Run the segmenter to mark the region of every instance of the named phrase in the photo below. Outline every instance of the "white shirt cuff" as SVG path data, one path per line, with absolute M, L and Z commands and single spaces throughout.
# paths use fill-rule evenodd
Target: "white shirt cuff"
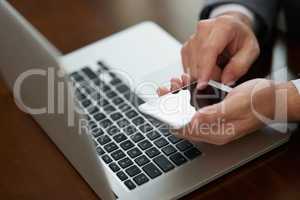
M 300 96 L 300 79 L 296 79 L 298 80 L 293 80 L 292 82 L 297 89 Z
M 216 17 L 225 13 L 230 12 L 238 12 L 243 14 L 249 18 L 253 25 L 254 28 L 256 23 L 255 14 L 253 12 L 246 7 L 242 5 L 238 4 L 231 3 L 233 4 L 227 4 L 221 5 L 213 9 L 211 13 L 210 14 L 210 18 Z

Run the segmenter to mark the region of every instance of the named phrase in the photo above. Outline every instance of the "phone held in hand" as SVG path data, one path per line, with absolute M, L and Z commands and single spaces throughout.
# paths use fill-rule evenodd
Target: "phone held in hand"
M 189 123 L 192 119 L 195 113 L 200 109 L 206 106 L 212 105 L 221 102 L 226 96 L 231 89 L 230 87 L 224 85 L 214 81 L 210 81 L 208 85 L 205 89 L 199 90 L 197 88 L 197 82 L 193 82 L 193 83 L 178 90 L 169 93 L 155 100 L 146 103 L 139 106 L 139 110 L 145 114 L 149 115 L 167 124 L 175 129 L 179 129 L 183 127 Z

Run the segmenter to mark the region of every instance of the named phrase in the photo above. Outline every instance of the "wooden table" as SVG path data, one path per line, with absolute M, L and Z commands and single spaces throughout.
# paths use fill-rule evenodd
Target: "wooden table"
M 151 20 L 158 23 L 182 42 L 193 32 L 199 11 L 202 5 L 201 0 L 192 0 L 186 1 L 176 0 L 64 0 L 11 0 L 10 2 L 31 22 L 59 49 L 65 54 L 107 36 L 122 29 L 142 21 Z M 92 200 L 98 198 L 33 119 L 28 115 L 21 112 L 16 106 L 12 97 L 2 81 L 0 81 L 0 125 L 1 129 L 0 152 L 0 199 L 6 200 L 35 199 L 73 199 Z M 285 199 L 292 200 L 300 199 L 300 137 L 296 132 L 289 143 L 278 149 L 192 193 L 182 199 L 211 199 L 215 200 L 228 199 L 266 199 L 281 200 Z M 289 50 L 290 62 L 294 65 L 300 65 L 299 55 L 300 47 L 293 41 Z M 261 66 L 270 64 L 266 56 L 256 65 Z

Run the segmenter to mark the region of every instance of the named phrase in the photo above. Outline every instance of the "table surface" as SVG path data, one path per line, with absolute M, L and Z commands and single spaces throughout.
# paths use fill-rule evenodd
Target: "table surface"
M 198 13 L 202 5 L 201 0 L 191 0 L 187 1 L 177 0 L 108 0 L 25 0 L 21 1 L 9 0 L 15 7 L 63 53 L 67 53 L 142 21 L 149 20 L 155 21 L 182 42 L 188 38 L 195 28 Z M 0 142 L 0 191 L 1 199 L 74 199 L 94 200 L 99 198 L 94 193 L 32 118 L 18 109 L 4 83 L 0 79 L 0 119 L 2 138 Z M 184 197 L 183 199 L 212 199 L 216 200 L 227 199 L 286 199 L 293 200 L 300 199 L 300 144 L 300 137 L 296 132 L 289 143 L 275 150 L 227 175 Z M 300 49 L 294 41 L 289 46 L 289 63 L 294 66 L 300 63 L 299 57 Z M 266 53 L 256 65 L 256 68 L 270 65 L 270 53 Z M 253 76 L 263 76 L 263 69 L 256 70 L 258 74 Z

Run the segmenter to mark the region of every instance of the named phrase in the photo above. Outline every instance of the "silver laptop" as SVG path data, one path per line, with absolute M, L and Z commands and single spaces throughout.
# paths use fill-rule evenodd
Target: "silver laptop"
M 288 141 L 290 135 L 277 132 L 271 129 L 265 129 L 225 146 L 217 146 L 206 144 L 193 144 L 187 141 L 176 138 L 161 122 L 140 113 L 136 106 L 155 97 L 155 86 L 167 83 L 170 77 L 177 76 L 182 73 L 180 58 L 180 43 L 154 23 L 150 22 L 144 22 L 100 41 L 66 55 L 62 55 L 36 30 L 17 12 L 7 2 L 3 0 L 0 3 L 0 64 L 1 74 L 10 89 L 14 93 L 17 105 L 26 112 L 32 113 L 34 118 L 96 193 L 103 199 L 126 199 L 131 200 L 150 199 L 177 199 L 231 171 Z M 64 87 L 72 82 L 72 89 Z M 79 107 L 78 112 L 73 112 L 73 107 Z

